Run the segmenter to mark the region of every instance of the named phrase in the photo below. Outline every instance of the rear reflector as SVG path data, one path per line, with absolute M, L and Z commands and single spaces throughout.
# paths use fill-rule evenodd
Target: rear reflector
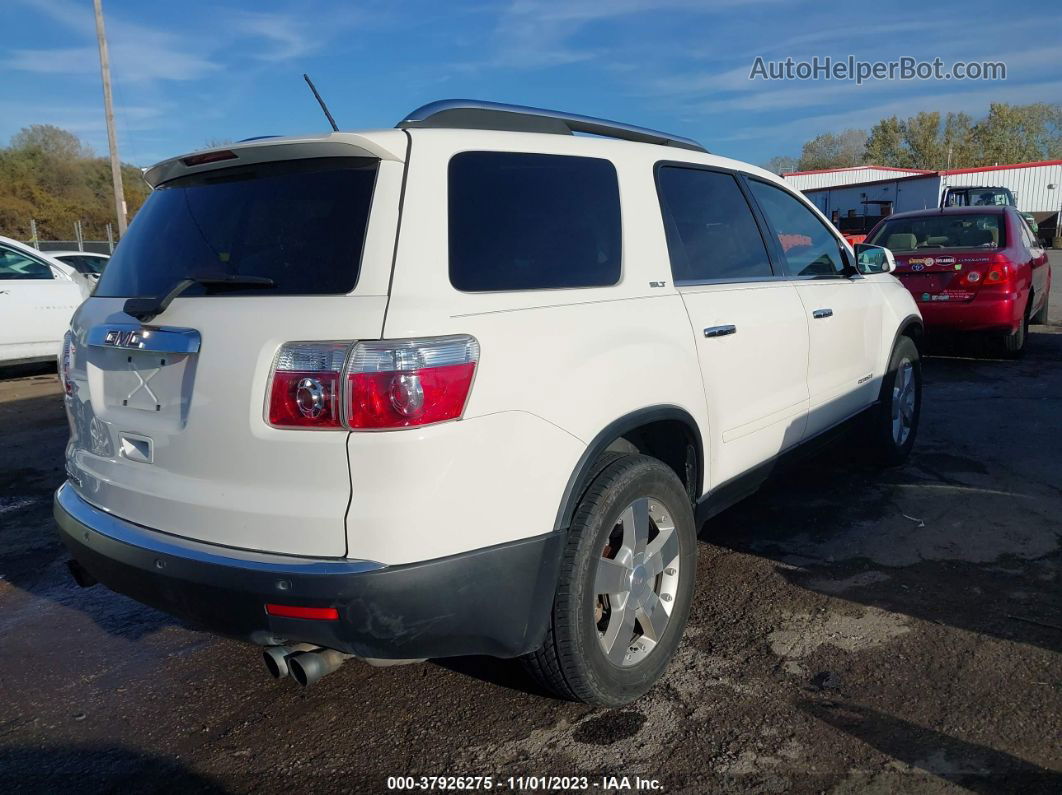
M 305 607 L 275 604 L 266 604 L 266 611 L 268 615 L 280 617 L 316 620 L 339 620 L 339 614 L 335 607 Z
M 186 166 L 196 166 L 221 161 L 233 159 L 237 159 L 237 155 L 233 152 L 229 150 L 221 150 L 197 155 L 193 155 L 182 159 L 181 162 Z

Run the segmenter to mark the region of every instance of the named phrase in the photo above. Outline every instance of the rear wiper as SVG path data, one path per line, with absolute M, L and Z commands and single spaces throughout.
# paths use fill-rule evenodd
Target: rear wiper
M 275 286 L 274 280 L 267 277 L 249 276 L 230 274 L 206 274 L 189 277 L 180 281 L 163 297 L 142 297 L 128 298 L 124 305 L 123 311 L 143 322 L 149 322 L 164 311 L 173 300 L 190 287 L 194 285 L 201 285 L 213 290 L 256 288 L 270 288 Z

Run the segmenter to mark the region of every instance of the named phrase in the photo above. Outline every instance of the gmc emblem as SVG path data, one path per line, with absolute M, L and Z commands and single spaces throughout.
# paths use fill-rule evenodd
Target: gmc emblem
M 141 342 L 141 330 L 121 330 L 113 329 L 107 331 L 104 341 L 104 345 L 124 348 L 139 347 Z

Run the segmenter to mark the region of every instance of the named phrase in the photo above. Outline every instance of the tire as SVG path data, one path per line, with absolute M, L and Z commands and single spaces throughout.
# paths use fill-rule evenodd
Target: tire
M 1030 321 L 1031 324 L 1042 325 L 1047 325 L 1049 322 L 1049 293 L 1044 296 L 1044 301 L 1040 309 L 1037 313 Z
M 580 499 L 571 523 L 547 635 L 541 648 L 523 658 L 526 669 L 543 685 L 565 699 L 613 707 L 629 703 L 644 694 L 662 676 L 681 639 L 692 601 L 697 557 L 696 531 L 692 507 L 683 484 L 671 469 L 658 460 L 642 455 L 623 455 L 612 460 L 597 474 Z M 598 587 L 621 586 L 611 594 L 597 594 Z
M 880 407 L 873 420 L 871 434 L 876 461 L 885 466 L 898 466 L 906 461 L 913 447 L 917 433 L 922 400 L 922 376 L 919 352 L 913 340 L 906 336 L 901 336 L 896 342 L 883 383 L 880 398 Z
M 1029 312 L 1031 308 L 1031 294 L 1023 314 L 1023 319 L 1017 330 L 1011 334 L 1007 334 L 1001 337 L 1000 341 L 1002 348 L 1002 352 L 1005 357 L 1014 359 L 1018 358 L 1023 354 L 1028 333 L 1030 322 Z

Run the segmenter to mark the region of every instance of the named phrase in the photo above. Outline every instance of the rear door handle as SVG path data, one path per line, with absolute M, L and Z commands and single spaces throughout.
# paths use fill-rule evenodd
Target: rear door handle
M 704 329 L 704 336 L 707 338 L 720 337 L 735 334 L 737 330 L 735 325 L 729 324 L 723 325 L 709 327 Z
M 813 318 L 817 319 L 821 319 L 826 318 L 833 316 L 833 310 L 829 308 L 824 308 L 820 309 L 813 310 Z

